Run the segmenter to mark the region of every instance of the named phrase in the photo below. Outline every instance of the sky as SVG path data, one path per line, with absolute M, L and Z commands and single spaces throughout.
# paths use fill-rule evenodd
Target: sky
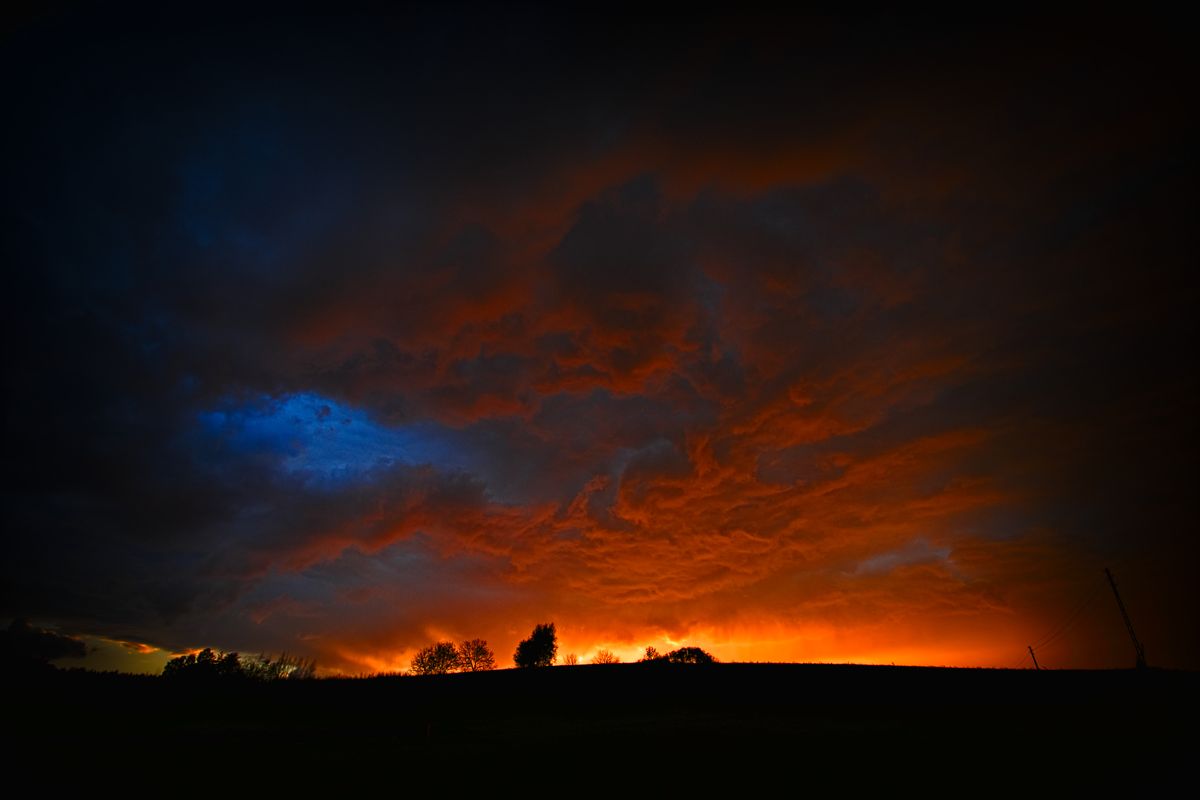
M 4 130 L 4 476 L 0 617 L 86 643 L 61 665 L 156 672 L 170 655 L 202 647 L 315 657 L 324 675 L 406 670 L 415 651 L 439 639 L 486 638 L 502 665 L 536 623 L 555 621 L 561 654 L 638 656 L 645 647 L 702 646 L 723 660 L 1027 666 L 1030 643 L 1048 667 L 1131 667 L 1135 655 L 1102 570 L 1111 567 L 1151 665 L 1200 669 L 1194 506 L 1196 288 L 1191 42 L 1171 19 L 958 19 L 894 16 L 851 21 L 753 12 L 665 15 L 598 5 L 559 9 L 441 4 L 329 16 L 223 15 L 204 6 L 159 17 L 105 6 L 26 11 L 1 34 L 8 123 Z

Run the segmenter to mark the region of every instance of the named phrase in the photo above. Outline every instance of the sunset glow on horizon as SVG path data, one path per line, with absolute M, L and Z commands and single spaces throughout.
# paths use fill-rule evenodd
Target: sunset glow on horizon
M 428 6 L 382 20 L 264 20 L 176 29 L 162 20 L 51 13 L 22 25 L 4 47 L 10 75 L 43 65 L 14 101 L 20 121 L 8 144 L 5 558 L 1 615 L 85 639 L 93 655 L 58 663 L 155 672 L 172 655 L 204 647 L 315 658 L 324 676 L 407 671 L 416 651 L 439 640 L 486 639 L 503 668 L 536 623 L 555 622 L 559 652 L 587 664 L 601 648 L 634 662 L 645 650 L 700 646 L 723 661 L 1026 667 L 1031 643 L 1049 668 L 1131 667 L 1134 652 L 1102 570 L 1112 568 L 1150 658 L 1158 666 L 1200 668 L 1194 505 L 1196 261 L 1190 245 L 1190 142 L 1175 34 L 1148 23 L 1127 33 L 1162 38 L 1154 60 L 1113 46 L 1111 26 L 1062 31 L 718 17 L 634 25 L 519 9 L 459 10 Z

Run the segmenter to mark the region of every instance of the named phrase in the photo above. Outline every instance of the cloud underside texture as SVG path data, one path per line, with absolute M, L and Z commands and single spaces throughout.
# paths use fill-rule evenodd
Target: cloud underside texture
M 1069 614 L 1112 564 L 1164 661 L 1198 664 L 1186 474 L 1195 438 L 1193 256 L 1183 248 L 1190 170 L 1172 40 L 1161 30 L 1134 31 L 1156 55 L 1110 48 L 1111 30 L 1082 31 L 1065 47 L 1049 33 L 909 28 L 694 23 L 691 38 L 652 24 L 634 31 L 542 18 L 449 20 L 431 12 L 385 23 L 177 32 L 55 18 L 30 24 L 5 51 L 10 68 L 50 42 L 71 53 L 16 93 L 22 126 L 7 135 L 6 474 L 3 611 L 80 632 L 176 649 L 198 646 L 304 653 L 342 671 L 396 668 L 434 638 L 487 638 L 506 657 L 536 622 L 555 620 L 566 651 L 686 640 L 725 649 L 726 657 L 1005 663 Z M 1057 663 L 1116 666 L 1130 659 L 1113 607 L 1090 605 Z

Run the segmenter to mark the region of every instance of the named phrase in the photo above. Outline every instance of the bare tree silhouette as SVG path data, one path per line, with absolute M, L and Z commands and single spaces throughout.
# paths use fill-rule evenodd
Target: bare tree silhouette
M 449 641 L 441 641 L 420 650 L 412 660 L 411 665 L 411 670 L 414 674 L 421 675 L 442 674 L 454 671 L 460 668 L 459 652 L 454 643 Z
M 465 640 L 458 645 L 458 667 L 464 672 L 494 670 L 496 665 L 494 653 L 487 645 L 487 641 L 480 639 Z
M 591 660 L 591 664 L 613 664 L 620 663 L 621 659 L 609 650 L 605 649 L 601 649 L 595 654 Z

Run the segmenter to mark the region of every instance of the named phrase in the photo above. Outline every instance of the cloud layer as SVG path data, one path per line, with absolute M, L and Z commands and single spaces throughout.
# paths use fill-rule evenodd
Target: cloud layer
M 1076 30 L 1068 43 L 1031 30 L 814 22 L 621 26 L 545 16 L 421 11 L 387 20 L 248 22 L 235 31 L 55 16 L 31 20 L 4 48 L 10 71 L 49 47 L 67 53 L 16 94 L 20 125 L 6 135 L 6 558 L 0 610 L 94 636 L 176 651 L 196 646 L 301 653 L 344 672 L 402 668 L 415 650 L 440 637 L 489 639 L 502 659 L 536 622 L 556 620 L 564 653 L 606 647 L 629 657 L 647 644 L 700 643 L 723 657 L 1008 665 L 1113 567 L 1161 664 L 1200 664 L 1188 530 L 1195 377 L 1188 364 L 1196 283 L 1184 237 L 1189 186 L 1180 52 L 1169 30 L 1126 30 L 1137 46 L 1111 48 L 1115 27 Z M 1131 660 L 1113 609 L 1096 605 L 1048 664 L 1110 666 Z

